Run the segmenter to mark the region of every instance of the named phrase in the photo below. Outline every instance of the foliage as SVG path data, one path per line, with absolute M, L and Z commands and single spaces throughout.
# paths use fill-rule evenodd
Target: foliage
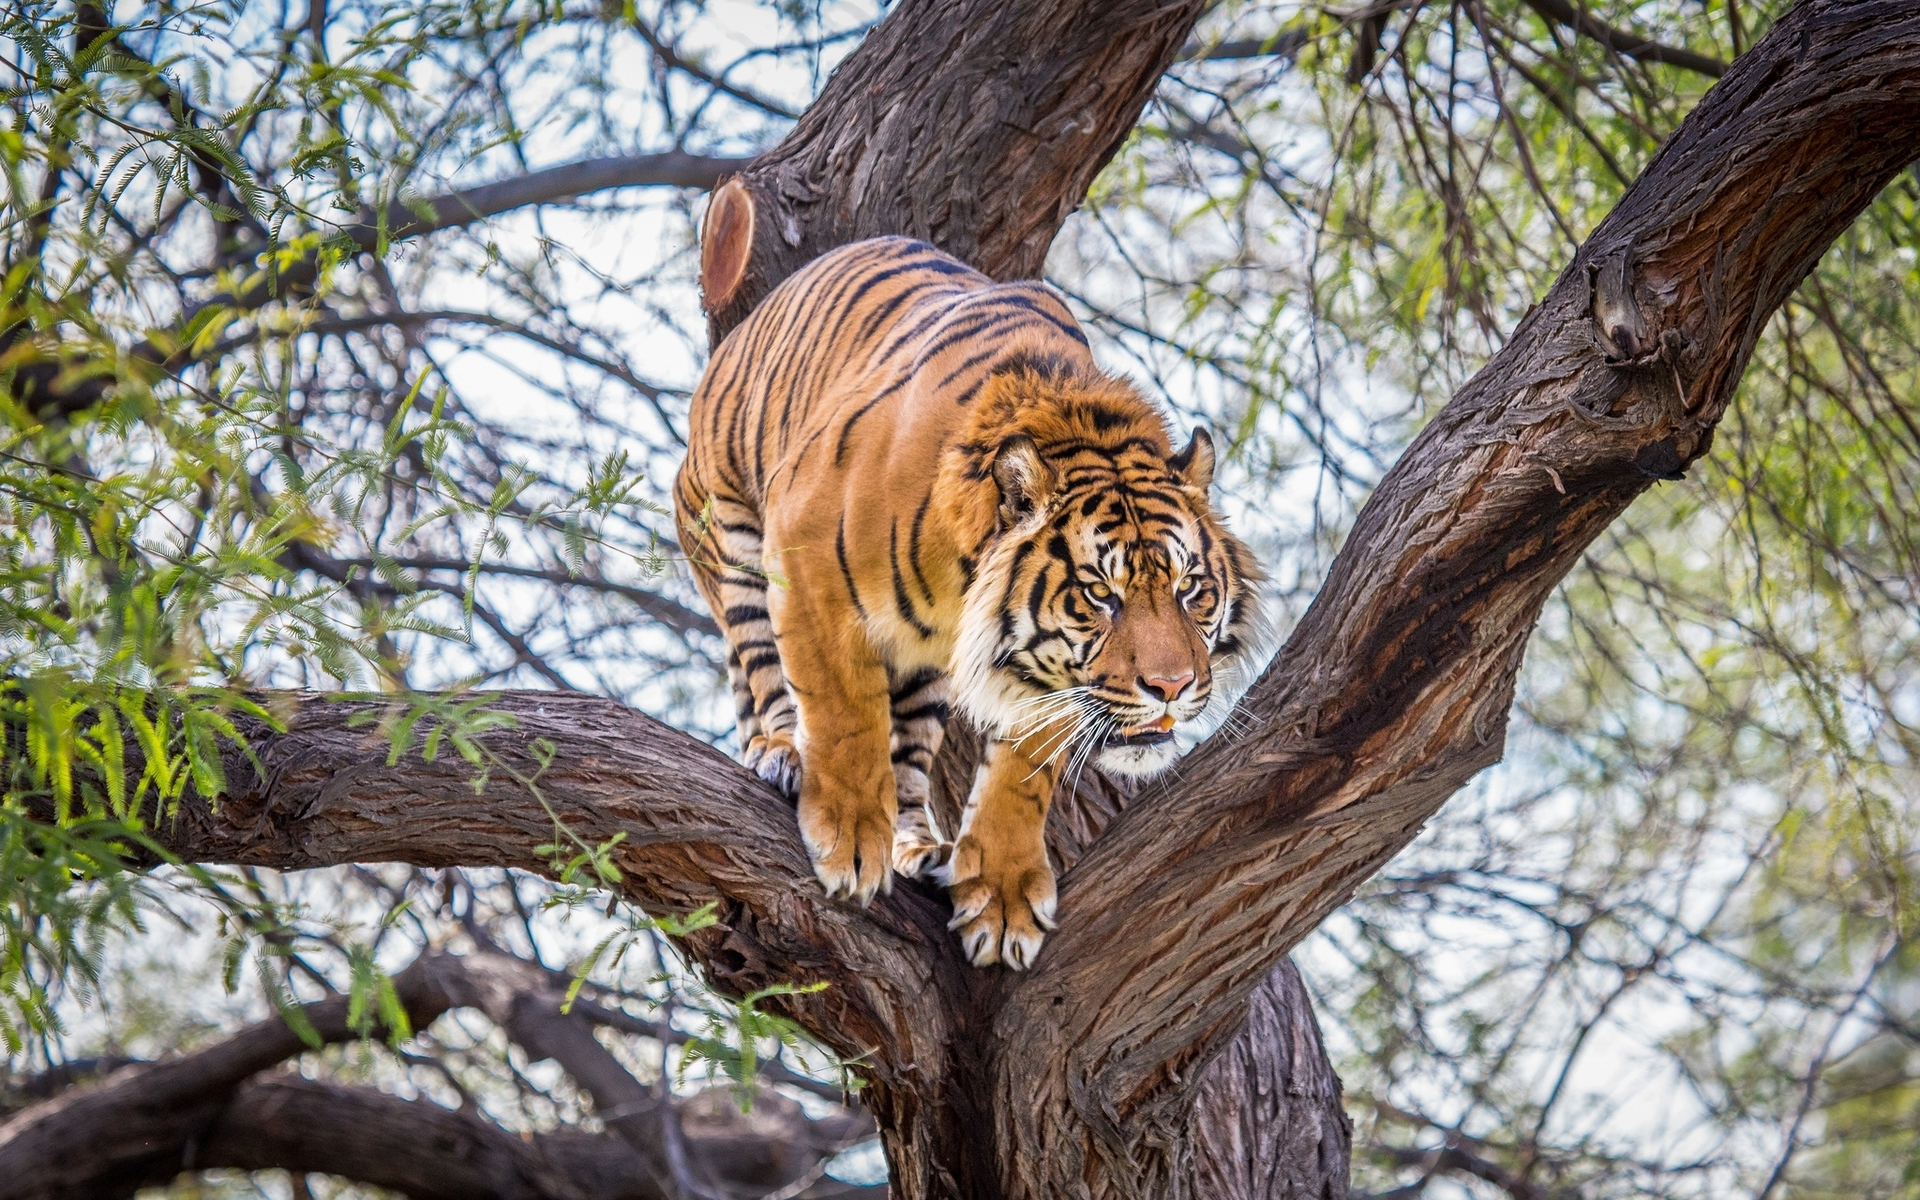
M 657 547 L 607 530 L 658 514 L 623 451 L 605 453 L 567 487 L 511 465 L 475 473 L 470 457 L 480 435 L 429 362 L 397 361 L 345 386 L 380 399 L 331 412 L 298 366 L 319 322 L 364 299 L 342 217 L 375 181 L 363 170 L 371 132 L 342 126 L 349 108 L 392 136 L 409 123 L 403 111 L 449 20 L 509 34 L 498 9 L 370 10 L 342 60 L 301 52 L 241 9 L 158 10 L 111 28 L 97 9 L 37 4 L 8 9 L 0 36 L 13 53 L 7 97 L 15 122 L 0 144 L 9 183 L 0 325 L 0 727 L 7 739 L 0 853 L 6 860 L 0 972 L 10 1050 L 52 1046 L 63 1033 L 59 997 L 98 989 L 113 931 L 176 915 L 183 895 L 214 901 L 234 934 L 223 952 L 230 989 L 252 958 L 265 996 L 298 1020 L 282 961 L 293 947 L 276 907 L 206 871 L 177 869 L 158 881 L 127 866 L 166 858 L 142 832 L 172 815 L 185 794 L 217 798 L 250 757 L 236 718 L 278 725 L 257 689 L 275 683 L 391 690 L 405 685 L 411 646 L 472 643 L 476 580 L 513 545 L 547 537 L 570 573 L 602 554 L 622 554 L 641 574 L 659 569 Z M 472 762 L 487 715 L 482 695 L 417 700 L 394 727 L 396 754 L 426 716 L 422 753 L 431 760 L 443 740 Z M 376 1005 L 387 1028 L 405 1029 L 389 986 L 364 956 L 347 955 L 355 1002 Z M 428 551 L 450 558 L 455 579 L 425 587 L 396 559 Z M 224 38 L 253 67 L 214 78 L 206 51 Z M 205 270 L 181 272 L 170 264 L 212 244 Z M 407 136 L 398 151 L 417 160 L 421 144 Z

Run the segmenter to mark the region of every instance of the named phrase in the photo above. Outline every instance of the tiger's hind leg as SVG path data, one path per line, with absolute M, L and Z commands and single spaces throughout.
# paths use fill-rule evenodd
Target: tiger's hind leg
M 736 731 L 743 750 L 758 732 L 759 726 L 753 694 L 738 650 L 729 644 L 726 667 L 730 692 L 733 700 L 736 719 Z
M 951 841 L 942 833 L 930 805 L 930 774 L 950 712 L 948 677 L 935 667 L 902 672 L 890 669 L 891 753 L 898 805 L 893 853 L 893 870 L 906 877 L 927 876 L 946 864 L 951 854 Z
M 763 537 L 758 515 L 746 505 L 717 496 L 710 501 L 693 569 L 729 643 L 728 676 L 734 699 L 744 765 L 791 797 L 799 796 L 801 764 L 795 738 L 797 713 L 775 639 L 767 601 L 769 581 L 761 565 Z

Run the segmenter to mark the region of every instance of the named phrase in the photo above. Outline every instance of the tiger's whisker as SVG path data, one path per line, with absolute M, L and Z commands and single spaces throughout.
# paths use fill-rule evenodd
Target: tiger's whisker
M 1117 719 L 1109 714 L 1095 729 L 1094 736 L 1090 737 L 1069 768 L 1071 776 L 1071 789 L 1076 791 L 1085 768 L 1090 762 L 1093 755 L 1116 723 Z
M 1043 749 L 1049 746 L 1053 747 L 1035 768 L 1035 773 L 1050 764 L 1061 748 L 1068 744 L 1088 719 L 1088 712 L 1083 708 L 1082 712 L 1058 734 L 1051 737 L 1041 745 Z
M 1084 713 L 1088 707 L 1088 702 L 1084 700 L 1075 700 L 1043 711 L 1032 713 L 1016 719 L 1011 726 L 1016 728 L 1036 729 L 1066 717 Z
M 1082 696 L 1094 690 L 1092 685 L 1080 685 L 1046 692 L 1014 702 L 1008 707 L 1016 709 L 1048 701 L 1055 701 L 1065 698 Z
M 1017 719 L 1010 726 L 1009 733 L 1018 738 L 1023 738 L 1051 723 L 1077 710 L 1082 717 L 1091 707 L 1091 702 L 1084 697 L 1074 697 L 1053 708 Z

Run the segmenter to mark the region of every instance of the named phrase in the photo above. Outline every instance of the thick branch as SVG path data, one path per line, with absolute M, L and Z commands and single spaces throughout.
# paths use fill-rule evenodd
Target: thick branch
M 829 900 L 818 890 L 788 803 L 737 764 L 685 734 L 609 700 L 547 692 L 504 692 L 492 704 L 518 724 L 480 738 L 492 757 L 477 793 L 474 769 L 455 755 L 423 762 L 417 745 L 388 766 L 388 737 L 373 721 L 397 717 L 397 708 L 307 694 L 272 696 L 290 728 L 280 735 L 251 723 L 245 727 L 264 772 L 236 752 L 228 755 L 229 792 L 215 807 L 193 799 L 154 834 L 184 860 L 301 868 L 353 862 L 404 861 L 426 866 L 496 865 L 552 874 L 556 859 L 535 848 L 555 841 L 573 850 L 621 839 L 613 854 L 626 894 L 649 912 L 685 914 L 716 901 L 718 923 L 687 938 L 690 952 L 723 988 L 742 993 L 773 984 L 827 982 L 826 991 L 788 1001 L 790 1010 L 832 1047 L 849 1056 L 865 1055 L 880 1088 L 943 1067 L 951 1033 L 942 998 L 964 999 L 993 979 L 965 968 L 950 944 L 945 907 L 931 891 L 905 885 L 871 909 Z
M 299 1173 L 322 1172 L 402 1193 L 410 1200 L 636 1200 L 669 1196 L 649 1183 L 641 1158 L 627 1145 L 611 1136 L 565 1131 L 522 1138 L 469 1113 L 451 1111 L 427 1101 L 407 1101 L 368 1089 L 323 1083 L 291 1074 L 269 1073 L 246 1082 L 196 1131 L 192 1142 L 159 1148 L 141 1185 L 163 1185 L 182 1169 L 284 1169 Z
M 1180 1171 L 1160 1150 L 1191 1102 L 1184 1081 L 1240 1022 L 1244 998 L 1283 955 L 1411 838 L 1454 790 L 1499 755 L 1522 652 L 1544 600 L 1590 542 L 1655 478 L 1676 478 L 1705 451 L 1764 322 L 1892 175 L 1920 155 L 1920 12 L 1899 0 L 1826 0 L 1797 7 L 1705 97 L 1497 356 L 1422 432 L 1367 503 L 1316 601 L 1245 705 L 1260 727 L 1245 738 L 1206 746 L 1180 768 L 1185 785 L 1148 795 L 1120 816 L 1062 885 L 1059 933 L 995 1019 L 999 1039 L 1029 1037 L 1034 1022 L 1060 1021 L 1064 1059 L 1000 1056 L 1004 1153 L 1035 1171 L 1023 1194 L 1046 1195 L 1099 1169 L 1155 1194 Z M 1049 1112 L 1072 1110 L 1088 1131 L 1083 1144 L 1064 1147 Z
M 907 234 L 931 241 L 997 278 L 1036 277 L 1059 227 L 1132 127 L 1142 107 L 1206 6 L 1204 0 L 1076 0 L 1044 5 L 1007 4 L 997 0 L 907 0 L 895 8 L 840 67 L 790 135 L 716 195 L 716 205 L 730 196 L 750 219 L 714 222 L 703 233 L 703 277 L 714 345 L 784 277 L 828 248 L 878 234 Z M 716 238 L 742 244 L 716 247 Z

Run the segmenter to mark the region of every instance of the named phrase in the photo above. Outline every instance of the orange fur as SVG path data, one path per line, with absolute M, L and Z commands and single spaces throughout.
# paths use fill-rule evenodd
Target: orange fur
M 724 629 L 746 761 L 764 777 L 798 794 L 801 831 L 828 893 L 867 900 L 900 871 L 944 866 L 962 939 L 975 963 L 1028 964 L 1051 925 L 1055 889 L 1042 838 L 1048 802 L 1061 772 L 1095 762 L 1107 769 L 1145 775 L 1172 761 L 1171 725 L 1195 722 L 1215 699 L 1214 670 L 1244 667 L 1258 647 L 1257 568 L 1208 505 L 1213 449 L 1203 433 L 1176 454 L 1161 416 L 1130 383 L 1099 373 L 1065 305 L 1043 284 L 996 284 L 926 244 L 886 237 L 834 250 L 784 282 L 719 348 L 693 400 L 689 454 L 675 486 L 676 520 L 698 584 Z M 926 811 L 927 772 L 952 705 L 993 737 L 957 838 L 949 842 Z

